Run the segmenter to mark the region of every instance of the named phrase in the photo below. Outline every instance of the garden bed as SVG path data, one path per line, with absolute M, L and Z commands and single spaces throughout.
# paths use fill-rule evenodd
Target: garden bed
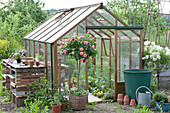
M 136 110 L 138 109 L 130 106 L 120 105 L 119 105 L 116 103 L 110 103 L 104 102 L 102 103 L 97 103 L 94 105 L 87 106 L 85 110 L 81 111 L 74 111 L 74 113 L 90 113 L 88 112 L 95 113 L 109 113 L 113 112 L 111 113 L 122 112 L 131 113 Z M 15 113 L 18 111 L 14 110 L 15 106 L 12 102 L 7 103 L 3 103 L 2 101 L 5 97 L 0 96 L 0 112 L 2 111 L 4 113 Z M 164 92 L 168 95 L 170 95 L 170 90 L 167 90 Z M 155 113 L 159 113 L 159 111 L 152 111 Z M 155 107 L 150 108 L 153 110 L 155 110 Z M 70 113 L 71 111 L 67 112 L 65 113 Z M 50 113 L 52 113 L 51 110 Z M 160 91 L 162 91 L 161 89 Z

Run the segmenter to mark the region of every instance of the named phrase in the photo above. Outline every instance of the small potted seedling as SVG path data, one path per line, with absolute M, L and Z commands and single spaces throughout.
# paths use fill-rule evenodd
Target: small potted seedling
M 54 97 L 53 101 L 50 102 L 52 109 L 53 113 L 60 113 L 61 109 L 61 105 L 63 104 L 60 103 L 60 99 L 58 97 Z
M 156 102 L 154 103 L 156 103 L 156 107 L 158 110 L 163 109 L 161 110 L 166 111 L 170 110 L 170 103 L 168 103 L 168 96 L 164 93 L 160 92 L 162 93 L 159 92 L 156 92 L 153 96 L 153 97 Z
M 37 60 L 38 59 L 35 63 L 36 66 L 39 66 L 40 65 L 40 61 L 43 59 L 42 55 L 40 55 L 38 54 Z

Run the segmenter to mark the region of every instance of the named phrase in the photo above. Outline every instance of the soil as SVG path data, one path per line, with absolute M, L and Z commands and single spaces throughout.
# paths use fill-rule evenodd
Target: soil
M 65 113 L 71 113 L 69 112 L 76 113 L 119 113 L 117 112 L 126 113 L 133 113 L 136 109 L 137 111 L 137 108 L 126 105 L 119 105 L 119 108 L 117 104 L 118 103 L 98 103 L 93 107 L 91 109 L 91 107 L 85 110 L 81 111 L 70 111 Z M 4 97 L 0 96 L 0 113 L 1 113 L 2 110 L 2 113 L 18 113 L 20 112 L 13 109 L 16 107 L 15 104 L 11 103 L 12 102 L 6 103 L 1 102 L 3 101 Z M 159 111 L 154 111 L 155 109 L 154 105 L 153 107 L 150 108 L 155 112 L 153 113 L 159 113 Z M 165 93 L 168 95 L 170 95 L 170 90 L 166 90 Z M 52 113 L 51 109 L 50 112 L 51 113 Z M 164 90 L 159 90 L 162 91 Z

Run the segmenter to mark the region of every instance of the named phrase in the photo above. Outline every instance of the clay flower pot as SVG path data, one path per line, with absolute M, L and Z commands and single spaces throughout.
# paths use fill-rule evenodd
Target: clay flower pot
M 135 99 L 131 99 L 130 105 L 133 106 L 137 105 L 136 104 Z
M 129 105 L 129 97 L 130 96 L 126 95 L 124 97 L 124 105 Z
M 40 64 L 40 63 L 36 61 L 35 64 L 37 66 L 41 65 Z
M 28 62 L 30 67 L 33 67 L 34 63 L 34 61 L 30 61 Z
M 61 111 L 65 111 L 67 102 L 62 102 L 61 105 L 62 103 L 61 107 Z
M 118 94 L 117 103 L 119 104 L 123 104 L 123 94 Z
M 60 113 L 61 109 L 61 105 L 63 104 L 60 103 L 55 105 L 51 104 L 51 105 L 53 113 Z

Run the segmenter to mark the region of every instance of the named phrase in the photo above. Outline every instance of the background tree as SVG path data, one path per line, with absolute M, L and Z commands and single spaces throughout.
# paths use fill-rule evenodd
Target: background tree
M 10 53 L 15 51 L 15 49 L 24 47 L 24 45 L 22 37 L 29 33 L 31 31 L 36 27 L 46 20 L 49 16 L 48 14 L 41 9 L 45 4 L 39 1 L 39 0 L 36 2 L 33 0 L 9 0 L 6 4 L 2 2 L 0 2 L 3 6 L 4 7 L 0 8 L 0 40 L 4 41 L 5 40 L 9 43 L 11 47 L 13 44 L 13 48 L 7 47 L 5 48 L 8 48 L 8 51 L 4 50 L 6 49 L 1 50 L 0 55 L 1 56 L 0 59 L 4 58 L 8 58 L 8 57 Z M 6 53 L 8 54 L 3 54 Z M 15 41 L 15 45 L 14 43 Z

